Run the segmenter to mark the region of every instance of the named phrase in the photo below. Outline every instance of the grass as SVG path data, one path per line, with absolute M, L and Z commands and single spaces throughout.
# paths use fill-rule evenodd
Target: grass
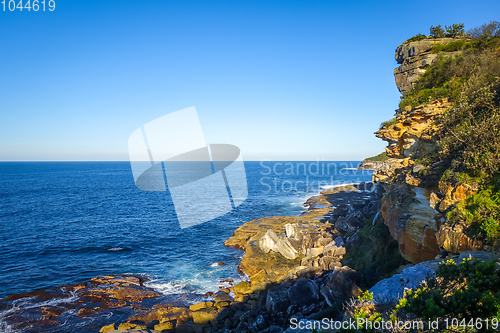
M 380 222 L 372 226 L 373 217 L 365 219 L 363 227 L 359 230 L 358 234 L 359 240 L 348 250 L 344 260 L 345 264 L 354 269 L 365 279 L 361 282 L 360 287 L 366 289 L 370 288 L 382 279 L 391 276 L 394 271 L 402 265 L 408 262 L 400 256 L 398 242 L 392 238 L 386 225 Z
M 395 118 L 390 120 L 389 120 L 382 123 L 381 122 L 380 128 L 389 127 L 392 125 L 397 123 L 399 121 Z
M 493 242 L 500 237 L 500 193 L 496 187 L 489 187 L 482 190 L 477 194 L 466 199 L 460 202 L 453 210 L 449 212 L 447 216 L 449 220 L 455 222 L 462 221 L 471 226 L 471 230 L 478 236 L 490 242 Z
M 365 160 L 370 161 L 380 161 L 382 162 L 388 160 L 389 158 L 386 153 L 387 152 L 383 152 L 379 154 L 378 155 L 366 158 Z
M 423 40 L 428 38 L 428 36 L 419 33 L 419 34 L 416 35 L 410 38 L 403 43 L 406 43 L 414 42 L 418 41 Z

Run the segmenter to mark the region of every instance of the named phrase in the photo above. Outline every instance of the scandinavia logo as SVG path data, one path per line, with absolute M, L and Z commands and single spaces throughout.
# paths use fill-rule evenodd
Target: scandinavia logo
M 243 161 L 239 148 L 229 144 L 206 144 L 195 107 L 190 107 L 158 118 L 144 125 L 133 132 L 128 141 L 129 157 L 136 186 L 140 189 L 146 191 L 169 191 L 173 201 L 180 227 L 184 228 L 202 223 L 218 217 L 230 211 L 243 203 L 248 195 L 246 175 Z

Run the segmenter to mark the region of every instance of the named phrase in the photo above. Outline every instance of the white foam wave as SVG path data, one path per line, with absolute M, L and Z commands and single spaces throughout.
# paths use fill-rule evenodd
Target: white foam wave
M 242 274 L 236 277 L 229 277 L 234 282 L 230 283 L 226 282 L 220 282 L 228 279 L 228 277 L 221 276 L 206 278 L 204 278 L 198 274 L 193 278 L 188 278 L 181 280 L 173 281 L 157 280 L 153 280 L 145 283 L 145 285 L 164 295 L 185 294 L 190 294 L 195 293 L 200 294 L 204 294 L 208 292 L 214 292 L 218 291 L 220 286 L 227 287 L 238 283 L 242 281 L 248 281 L 248 277 L 246 275 Z
M 338 184 L 332 185 L 334 184 L 326 185 L 321 185 L 320 188 L 326 190 L 332 189 L 343 186 L 352 185 L 356 185 L 360 183 L 341 183 L 343 184 Z
M 57 305 L 63 303 L 72 303 L 79 299 L 79 297 L 69 297 L 65 298 L 57 298 L 49 300 L 42 302 L 34 303 L 31 305 L 23 306 L 24 309 L 36 308 L 44 306 L 52 306 Z
M 125 248 L 119 247 L 116 247 L 108 249 L 108 251 L 113 251 L 111 252 L 120 251 L 124 249 Z

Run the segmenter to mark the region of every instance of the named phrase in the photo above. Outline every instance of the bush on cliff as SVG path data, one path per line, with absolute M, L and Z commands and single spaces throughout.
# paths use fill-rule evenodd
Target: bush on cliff
M 390 158 L 387 155 L 387 154 L 385 151 L 375 156 L 369 157 L 364 160 L 371 161 L 380 161 L 382 162 L 387 160 Z
M 422 40 L 429 38 L 424 34 L 422 34 L 418 33 L 417 35 L 413 36 L 404 42 L 405 43 L 406 43 L 414 42 Z
M 448 213 L 448 220 L 459 220 L 464 221 L 472 227 L 471 230 L 475 235 L 488 240 L 493 240 L 499 236 L 500 232 L 500 226 L 498 222 L 500 219 L 500 193 L 497 188 L 492 186 L 482 190 L 477 194 L 462 201 L 453 210 Z
M 471 38 L 478 39 L 485 39 L 493 37 L 500 37 L 500 22 L 496 21 L 491 21 L 491 22 L 487 24 L 482 24 L 484 25 L 469 30 L 467 33 Z
M 460 324 L 464 318 L 465 328 L 460 327 L 455 331 L 467 331 L 472 329 L 468 326 L 470 319 L 482 318 L 482 328 L 478 331 L 494 331 L 486 329 L 485 319 L 489 319 L 491 329 L 492 319 L 500 319 L 500 274 L 496 261 L 486 262 L 475 260 L 469 258 L 457 265 L 453 260 L 449 260 L 438 269 L 436 278 L 430 279 L 422 286 L 415 290 L 409 290 L 399 302 L 395 309 L 395 317 L 402 319 L 416 316 L 426 322 L 430 319 L 438 319 L 443 327 L 447 319 L 450 326 L 452 318 L 457 318 Z
M 452 209 L 448 216 L 450 223 L 463 222 L 472 227 L 468 232 L 473 236 L 494 244 L 500 239 L 500 204 L 498 200 L 500 187 L 500 23 L 492 22 L 470 31 L 472 40 L 459 40 L 448 44 L 435 46 L 433 50 L 439 52 L 437 60 L 416 82 L 413 89 L 405 95 L 400 104 L 400 108 L 413 107 L 441 98 L 448 98 L 454 105 L 435 123 L 440 129 L 436 136 L 438 141 L 435 149 L 422 153 L 417 157 L 425 167 L 419 177 L 432 177 L 453 183 L 474 183 L 479 186 L 480 192 Z M 460 54 L 453 56 L 445 56 L 442 52 L 461 50 Z
M 359 240 L 355 242 L 353 246 L 349 248 L 344 258 L 343 263 L 356 270 L 363 278 L 359 286 L 363 288 L 370 288 L 382 279 L 390 276 L 400 266 L 409 263 L 400 255 L 398 242 L 392 238 L 387 227 L 383 224 L 383 220 L 376 220 L 376 224 L 372 226 L 373 217 L 365 219 L 362 227 L 358 232 Z

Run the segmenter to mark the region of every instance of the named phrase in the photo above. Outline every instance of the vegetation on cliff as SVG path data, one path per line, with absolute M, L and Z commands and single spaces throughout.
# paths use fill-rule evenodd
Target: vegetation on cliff
M 383 219 L 379 219 L 371 217 L 365 219 L 363 225 L 360 229 L 357 235 L 360 239 L 347 252 L 344 261 L 348 266 L 356 270 L 362 278 L 360 285 L 363 288 L 369 288 L 379 281 L 392 275 L 397 268 L 409 262 L 403 259 L 399 251 L 398 242 L 392 238 L 387 227 L 383 223 Z
M 436 277 L 429 280 L 421 287 L 415 290 L 409 290 L 396 307 L 392 318 L 406 319 L 417 316 L 425 321 L 439 319 L 441 328 L 452 327 L 450 331 L 476 331 L 479 327 L 483 332 L 495 331 L 492 326 L 498 327 L 498 321 L 500 317 L 500 285 L 498 281 L 500 277 L 500 271 L 496 262 L 486 262 L 464 258 L 462 262 L 457 265 L 455 261 L 450 259 L 438 269 Z M 458 322 L 451 324 L 452 318 L 456 318 Z M 489 329 L 487 329 L 486 319 L 489 319 Z M 457 329 L 453 330 L 454 325 Z
M 383 161 L 381 162 L 388 160 L 389 158 L 386 153 L 385 151 L 375 156 L 369 157 L 364 160 L 368 161 Z
M 441 181 L 445 181 L 455 184 L 473 184 L 479 188 L 479 193 L 453 207 L 447 216 L 451 223 L 464 222 L 470 227 L 468 232 L 472 237 L 484 240 L 488 243 L 496 244 L 500 235 L 500 201 L 499 197 L 500 183 L 500 22 L 492 22 L 471 30 L 460 39 L 446 44 L 436 44 L 431 51 L 438 53 L 438 58 L 415 83 L 412 90 L 404 95 L 400 104 L 400 110 L 412 108 L 439 99 L 447 98 L 454 105 L 437 120 L 436 124 L 440 129 L 437 133 L 437 144 L 434 149 L 428 150 L 415 157 L 416 162 L 424 165 L 420 176 L 431 175 Z M 430 28 L 438 38 L 441 34 L 437 26 Z M 451 57 L 445 52 L 455 52 Z
M 423 217 L 402 204 L 404 197 L 414 203 L 414 198 L 397 193 L 398 189 L 419 186 L 430 194 L 426 204 L 432 207 L 432 214 L 440 212 L 444 215 L 432 215 L 431 220 L 445 216 L 432 234 L 442 238 L 439 249 L 444 250 L 437 258 L 450 258 L 451 254 L 466 251 L 477 244 L 492 252 L 500 250 L 500 22 L 492 22 L 464 33 L 462 25 L 453 25 L 444 29 L 439 26 L 431 27 L 431 36 L 416 35 L 404 43 L 427 39 L 436 39 L 432 43 L 424 42 L 396 49 L 396 59 L 404 68 L 398 74 L 420 76 L 417 81 L 400 90 L 404 93 L 395 118 L 382 124 L 376 135 L 389 142 L 387 152 L 391 159 L 385 163 L 388 169 L 395 170 L 394 175 L 382 179 L 381 172 L 376 175 L 392 188 L 389 194 L 382 200 L 395 211 L 396 222 L 406 227 L 418 225 L 405 222 L 404 218 L 417 220 Z M 487 331 L 486 322 L 469 324 L 470 319 L 485 319 L 498 321 L 500 317 L 500 268 L 496 262 L 478 261 L 468 258 L 458 264 L 452 260 L 433 268 L 437 277 L 427 277 L 423 284 L 408 291 L 394 308 L 394 300 L 372 302 L 368 293 L 348 307 L 346 313 L 349 317 L 371 321 L 421 321 L 425 323 L 435 320 L 440 323 L 438 331 Z M 422 54 L 430 55 L 425 63 L 420 61 L 418 69 L 426 69 L 424 74 L 414 74 L 409 67 Z M 371 266 L 365 261 L 362 267 L 354 267 L 359 271 Z M 376 331 L 365 327 L 356 331 Z M 355 254 L 351 249 L 345 258 Z M 436 109 L 438 105 L 446 105 L 444 109 Z M 396 200 L 389 201 L 391 192 Z M 427 108 L 432 112 L 425 118 Z M 449 326 L 444 330 L 447 317 Z M 364 239 L 363 243 L 369 243 L 369 239 Z M 364 256 L 362 250 L 357 255 Z M 458 321 L 451 323 L 453 317 Z

